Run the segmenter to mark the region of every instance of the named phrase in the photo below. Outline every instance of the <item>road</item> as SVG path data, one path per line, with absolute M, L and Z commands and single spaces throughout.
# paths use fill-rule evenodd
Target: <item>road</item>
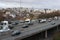
M 27 28 L 21 28 L 21 26 L 17 26 L 16 29 L 13 30 L 20 30 L 21 32 L 21 34 L 17 36 L 11 36 L 11 32 L 8 32 L 8 34 L 4 35 L 1 34 L 0 37 L 1 40 L 13 40 L 17 38 L 18 38 L 22 39 L 33 35 L 41 32 L 45 30 L 47 30 L 56 26 L 60 24 L 60 20 L 53 20 L 52 22 L 40 23 L 35 23 L 35 24 L 30 26 Z M 52 23 L 55 22 L 55 24 L 54 25 L 50 24 Z M 4 34 L 4 33 L 3 32 L 3 34 Z

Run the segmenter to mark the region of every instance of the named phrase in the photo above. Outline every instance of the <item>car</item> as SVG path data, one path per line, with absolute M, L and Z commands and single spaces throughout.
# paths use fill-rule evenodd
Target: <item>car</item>
M 13 29 L 14 27 L 10 25 L 9 26 L 8 25 L 9 29 Z
M 41 20 L 38 20 L 38 22 L 39 24 Z
M 25 21 L 23 20 L 18 21 L 21 23 L 25 23 Z
M 28 25 L 33 25 L 33 23 L 28 23 Z
M 48 22 L 51 22 L 53 20 L 48 20 Z
M 54 22 L 50 23 L 53 25 L 56 23 Z
M 19 23 L 16 22 L 12 23 L 12 25 L 19 25 L 17 24 Z
M 23 25 L 22 29 L 23 28 L 28 28 L 30 26 L 26 25 Z
M 54 20 L 58 20 L 58 17 L 56 16 L 55 15 Z
M 2 25 L 1 27 L 0 25 L 0 30 L 3 29 Z
M 17 30 L 12 32 L 12 36 L 20 35 L 21 33 L 21 32 Z
M 46 21 L 46 19 L 42 19 L 41 18 L 40 23 L 45 23 Z
M 7 22 L 10 24 L 12 24 L 12 22 Z
M 38 23 L 44 23 L 48 20 L 45 19 L 38 19 Z

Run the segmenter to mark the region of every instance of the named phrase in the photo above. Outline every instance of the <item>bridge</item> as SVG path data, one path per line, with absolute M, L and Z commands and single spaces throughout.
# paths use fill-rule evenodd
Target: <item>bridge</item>
M 56 28 L 55 27 L 57 28 L 54 30 L 59 30 L 60 20 L 60 19 L 58 20 L 54 20 L 50 22 L 42 23 L 35 23 L 35 24 L 30 26 L 27 28 L 25 28 L 22 32 L 21 30 L 21 34 L 17 36 L 7 36 L 6 38 L 2 38 L 2 40 L 11 40 L 20 39 L 20 40 L 31 36 L 39 33 L 43 31 L 45 31 L 45 35 L 44 35 L 46 39 L 48 37 L 47 33 L 48 35 L 47 30 L 48 30 L 52 28 Z

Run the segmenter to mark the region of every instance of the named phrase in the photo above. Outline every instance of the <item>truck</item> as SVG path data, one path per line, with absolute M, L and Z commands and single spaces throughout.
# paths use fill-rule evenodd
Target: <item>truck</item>
M 8 21 L 1 21 L 0 28 L 0 32 L 5 32 L 10 30 L 8 26 L 9 26 Z

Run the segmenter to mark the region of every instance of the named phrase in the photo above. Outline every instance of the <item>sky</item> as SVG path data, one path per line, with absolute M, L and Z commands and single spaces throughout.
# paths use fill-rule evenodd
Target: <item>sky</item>
M 0 0 L 0 7 L 2 8 L 15 7 L 22 7 L 35 8 L 41 8 L 39 9 L 43 8 L 56 9 L 60 9 L 60 0 Z
M 60 9 L 60 0 L 20 0 L 20 6 L 22 7 L 35 8 L 41 8 L 39 9 L 43 8 L 56 9 Z
M 20 7 L 20 0 L 0 0 L 0 8 L 9 8 L 16 7 Z

